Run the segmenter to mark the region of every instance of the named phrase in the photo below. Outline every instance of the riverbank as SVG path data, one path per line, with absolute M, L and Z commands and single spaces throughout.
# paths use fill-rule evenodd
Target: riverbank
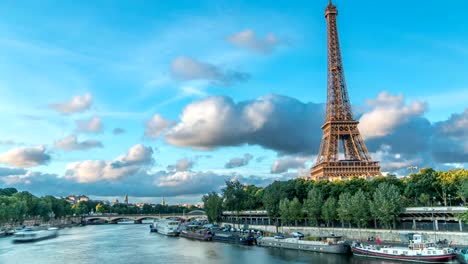
M 289 234 L 296 231 L 300 232 L 306 235 L 317 236 L 333 233 L 338 236 L 343 236 L 350 240 L 356 240 L 365 241 L 370 237 L 378 237 L 383 241 L 401 243 L 401 235 L 408 233 L 418 233 L 422 234 L 432 241 L 445 240 L 452 243 L 453 246 L 461 246 L 465 247 L 468 246 L 468 232 L 445 232 L 441 231 L 433 232 L 435 231 L 409 230 L 396 230 L 374 229 L 363 229 L 354 228 L 356 229 L 344 228 L 305 227 L 297 226 L 284 226 L 277 229 L 281 233 Z M 248 228 L 261 230 L 265 232 L 274 233 L 276 232 L 276 227 L 273 225 L 249 225 Z M 222 223 L 222 225 L 228 224 L 230 223 Z
M 22 224 L 14 223 L 7 223 L 1 226 L 0 230 L 11 230 L 16 228 L 20 226 L 48 226 L 62 228 L 70 227 L 80 225 L 82 222 L 82 218 L 79 216 L 69 216 L 71 217 L 66 217 L 54 219 L 51 219 L 47 221 L 40 219 L 41 218 L 35 219 L 28 219 L 23 221 Z

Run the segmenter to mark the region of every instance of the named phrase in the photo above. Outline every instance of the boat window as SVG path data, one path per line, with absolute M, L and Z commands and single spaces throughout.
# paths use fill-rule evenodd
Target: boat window
M 388 250 L 385 250 L 382 252 L 387 253 L 388 253 Z
M 408 251 L 403 251 L 403 255 L 407 255 L 408 253 Z
M 395 250 L 394 249 L 393 254 L 398 254 L 398 252 L 399 251 Z

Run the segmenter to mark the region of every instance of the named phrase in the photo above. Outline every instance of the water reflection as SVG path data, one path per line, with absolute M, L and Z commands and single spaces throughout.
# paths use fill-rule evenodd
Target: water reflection
M 148 225 L 99 225 L 73 228 L 60 230 L 60 236 L 54 239 L 46 240 L 30 244 L 11 244 L 11 238 L 0 238 L 0 263 L 11 264 L 22 264 L 26 263 L 37 264 L 60 264 L 64 263 L 71 264 L 80 263 L 101 264 L 110 263 L 114 264 L 141 263 L 166 263 L 183 264 L 206 263 L 210 264 L 225 263 L 229 264 L 248 263 L 260 264 L 265 263 L 273 264 L 294 263 L 392 263 L 377 260 L 365 259 L 355 257 L 288 250 L 244 246 L 210 242 L 194 241 L 182 238 L 168 237 L 149 232 Z

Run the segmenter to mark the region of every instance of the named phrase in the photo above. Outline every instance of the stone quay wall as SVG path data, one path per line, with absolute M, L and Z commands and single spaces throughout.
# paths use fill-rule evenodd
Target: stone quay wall
M 433 232 L 435 231 L 407 230 L 388 230 L 384 229 L 344 228 L 305 227 L 297 226 L 286 226 L 282 227 L 278 227 L 278 231 L 285 234 L 289 234 L 297 231 L 306 235 L 317 236 L 333 233 L 338 236 L 343 236 L 349 240 L 356 240 L 367 241 L 367 238 L 372 237 L 376 238 L 379 237 L 382 241 L 393 242 L 401 242 L 401 235 L 408 233 L 416 233 L 423 234 L 428 240 L 435 241 L 446 239 L 448 242 L 452 242 L 452 245 L 461 245 L 468 246 L 468 232 L 449 232 L 441 231 Z M 273 225 L 248 225 L 248 229 L 256 229 L 272 233 L 276 233 L 276 227 Z

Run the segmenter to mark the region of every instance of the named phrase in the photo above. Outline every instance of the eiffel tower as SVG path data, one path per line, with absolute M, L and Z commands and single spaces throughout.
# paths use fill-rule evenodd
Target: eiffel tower
M 325 12 L 325 17 L 327 22 L 328 46 L 328 77 L 327 94 L 326 117 L 325 123 L 322 127 L 323 135 L 319 152 L 316 163 L 311 169 L 311 175 L 312 179 L 317 180 L 326 179 L 330 180 L 345 179 L 355 176 L 368 178 L 369 177 L 380 175 L 380 167 L 379 162 L 372 160 L 358 129 L 358 121 L 354 120 L 350 102 L 346 86 L 339 42 L 336 18 L 338 14 L 336 6 L 330 0 Z M 339 159 L 340 149 L 344 154 L 344 160 Z

